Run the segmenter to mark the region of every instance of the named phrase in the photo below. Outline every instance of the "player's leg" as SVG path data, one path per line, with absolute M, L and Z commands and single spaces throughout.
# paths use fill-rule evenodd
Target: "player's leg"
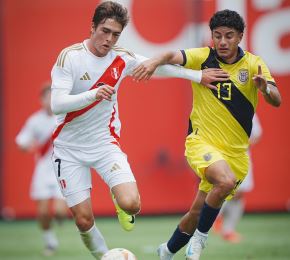
M 127 160 L 127 156 L 123 153 L 119 147 L 113 144 L 110 144 L 102 148 L 103 157 L 95 163 L 93 167 L 95 168 L 98 173 L 110 188 L 118 217 L 120 223 L 124 230 L 129 231 L 133 229 L 135 224 L 135 216 L 140 210 L 140 197 L 135 179 L 129 164 Z
M 243 196 L 243 192 L 239 191 L 238 191 L 234 197 L 230 200 L 225 202 L 223 206 L 223 210 L 226 212 L 223 215 L 222 235 L 223 239 L 232 243 L 239 243 L 241 240 L 241 235 L 236 231 L 236 227 L 241 218 L 243 214 L 244 209 Z
M 67 206 L 65 201 L 63 197 L 63 199 L 58 198 L 54 198 L 53 201 L 54 212 L 55 218 L 58 224 L 62 224 L 63 220 L 66 218 L 67 214 Z
M 196 195 L 195 199 L 190 209 L 181 219 L 179 224 L 174 232 L 168 242 L 160 245 L 158 249 L 158 254 L 161 260 L 168 260 L 173 259 L 174 254 L 187 244 L 195 230 L 197 226 L 201 210 L 205 200 L 207 194 L 202 191 L 198 191 Z
M 108 250 L 108 248 L 102 235 L 95 225 L 94 217 L 91 205 L 91 201 L 89 197 L 83 201 L 71 207 L 70 208 L 74 218 L 76 225 L 79 229 L 82 241 L 96 259 L 100 259 Z M 86 197 L 86 194 L 88 194 L 91 192 L 89 190 L 78 193 L 79 196 Z M 68 200 L 71 201 L 75 200 L 69 195 Z M 78 195 L 74 194 L 73 196 L 75 197 Z
M 140 198 L 137 186 L 135 182 L 129 182 L 120 184 L 117 185 L 112 187 L 111 191 L 113 195 L 113 199 L 116 209 L 119 221 L 122 226 L 126 231 L 130 231 L 134 228 L 135 220 L 135 215 L 139 213 L 140 209 Z
M 52 227 L 52 222 L 53 216 L 51 215 L 49 210 L 51 194 L 50 191 L 50 181 L 51 179 L 55 180 L 53 175 L 51 176 L 46 176 L 54 173 L 47 171 L 46 163 L 45 160 L 41 160 L 36 166 L 31 185 L 30 195 L 32 199 L 36 202 L 37 210 L 37 216 L 40 228 L 41 228 L 44 245 L 43 255 L 49 256 L 54 254 L 58 247 L 58 241 Z M 50 166 L 51 169 L 51 162 L 49 162 Z
M 252 165 L 250 160 L 248 154 L 243 155 L 245 156 L 240 156 L 234 160 L 230 160 L 231 166 L 237 176 L 237 179 L 243 180 L 236 193 L 232 199 L 225 202 L 222 209 L 225 211 L 224 217 L 224 221 L 222 233 L 223 238 L 228 241 L 236 243 L 241 240 L 241 236 L 236 231 L 236 227 L 242 216 L 244 212 L 244 196 L 245 192 L 250 192 L 253 188 L 253 184 Z M 245 172 L 249 171 L 248 173 L 245 178 Z
M 43 234 L 42 233 L 44 244 L 44 249 L 43 254 L 47 256 L 53 255 L 58 247 L 58 241 L 56 236 L 52 228 L 52 216 L 50 215 L 49 208 L 49 199 L 40 199 L 36 201 L 37 205 L 38 221 Z
M 67 217 L 68 209 L 67 204 L 63 195 L 62 194 L 61 190 L 57 181 L 55 177 L 54 179 L 56 180 L 54 186 L 51 186 L 51 197 L 53 198 L 53 202 L 54 216 L 58 224 L 62 224 L 62 221 Z
M 220 160 L 211 164 L 205 169 L 204 174 L 204 183 L 206 181 L 212 185 L 212 189 L 209 191 L 201 210 L 200 216 L 197 228 L 186 249 L 186 256 L 188 260 L 194 260 L 199 259 L 202 250 L 205 246 L 206 241 L 208 236 L 208 232 L 212 226 L 215 220 L 219 213 L 222 204 L 225 199 L 231 192 L 235 188 L 236 182 L 236 178 L 226 161 Z
M 82 240 L 91 253 L 96 259 L 100 259 L 101 256 L 108 251 L 105 241 L 102 235 L 95 225 L 93 212 L 92 210 L 90 197 L 91 183 L 91 176 L 90 169 L 82 164 L 81 158 L 85 156 L 81 153 L 73 156 L 64 149 L 55 148 L 54 149 L 53 162 L 55 173 L 63 195 L 66 200 L 66 202 L 72 213 L 77 227 L 79 229 Z M 80 161 L 75 160 L 79 157 Z

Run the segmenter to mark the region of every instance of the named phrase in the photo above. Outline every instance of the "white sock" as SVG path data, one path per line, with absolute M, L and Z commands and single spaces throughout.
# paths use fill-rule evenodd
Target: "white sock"
M 43 233 L 43 238 L 45 246 L 46 247 L 48 247 L 54 249 L 58 247 L 58 243 L 59 244 L 55 234 L 52 230 L 48 229 L 50 230 L 44 230 Z
M 223 220 L 223 227 L 222 232 L 226 234 L 227 233 L 232 232 L 236 230 L 236 227 L 242 216 L 244 211 L 244 204 L 242 200 L 230 200 L 232 201 L 227 201 L 224 206 L 226 211 L 225 212 Z
M 92 228 L 85 232 L 80 232 L 81 237 L 84 243 L 91 253 L 96 259 L 100 259 L 102 255 L 106 253 L 108 250 L 108 248 L 104 239 L 104 238 L 101 233 L 94 224 L 92 227 Z

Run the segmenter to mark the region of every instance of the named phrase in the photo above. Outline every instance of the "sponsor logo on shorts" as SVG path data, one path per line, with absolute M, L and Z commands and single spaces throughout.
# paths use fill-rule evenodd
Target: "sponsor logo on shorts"
M 206 153 L 206 155 L 205 153 L 203 157 L 205 161 L 209 161 L 213 158 L 212 157 L 211 153 Z
M 119 170 L 122 168 L 116 163 L 115 162 L 110 171 L 110 172 L 117 171 L 115 170 Z

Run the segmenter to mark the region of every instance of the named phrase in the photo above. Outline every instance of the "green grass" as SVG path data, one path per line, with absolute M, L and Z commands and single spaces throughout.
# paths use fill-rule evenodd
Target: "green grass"
M 253 215 L 246 215 L 239 224 L 238 229 L 242 234 L 245 239 L 239 244 L 230 244 L 225 242 L 214 234 L 210 234 L 208 245 L 202 256 L 202 260 L 212 259 L 217 260 L 240 260 L 244 259 L 253 260 L 290 260 L 290 214 L 255 214 Z M 128 249 L 135 253 L 139 260 L 153 260 L 158 258 L 155 252 L 158 245 L 168 239 L 178 222 L 180 216 L 171 216 L 167 217 L 138 217 L 136 228 L 133 232 L 126 232 L 121 230 L 116 218 L 102 218 L 96 219 L 96 224 L 104 235 L 110 248 L 119 247 L 123 247 Z M 42 244 L 41 234 L 35 221 L 24 221 L 6 222 L 0 221 L 0 260 L 27 260 L 48 259 L 41 256 Z M 93 259 L 82 244 L 77 231 L 72 221 L 68 220 L 61 226 L 55 228 L 61 244 L 58 253 L 50 259 L 63 260 L 72 260 Z M 179 260 L 183 259 L 184 250 L 181 250 L 174 259 Z

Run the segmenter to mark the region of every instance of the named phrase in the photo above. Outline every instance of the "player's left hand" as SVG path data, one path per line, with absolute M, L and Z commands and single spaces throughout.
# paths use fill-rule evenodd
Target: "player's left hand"
M 262 93 L 266 93 L 267 84 L 267 80 L 266 79 L 262 74 L 262 70 L 261 65 L 258 65 L 258 74 L 255 74 L 253 78 L 253 80 L 255 84 L 255 85 Z
M 150 79 L 156 69 L 158 65 L 154 60 L 155 59 L 150 59 L 143 62 L 134 69 L 132 75 L 135 81 L 139 82 L 140 81 L 144 80 L 146 81 Z

